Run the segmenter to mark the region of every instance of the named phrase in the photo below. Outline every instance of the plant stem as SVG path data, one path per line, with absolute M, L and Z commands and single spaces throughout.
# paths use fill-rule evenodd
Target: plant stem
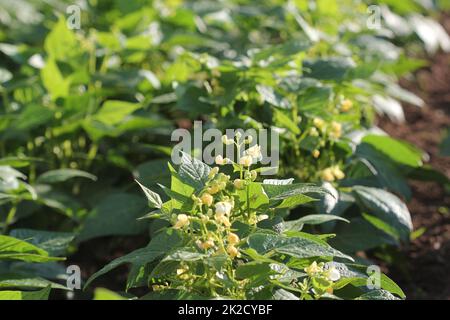
M 9 225 L 13 222 L 15 215 L 17 211 L 17 204 L 15 203 L 13 203 L 11 208 L 9 211 L 7 216 L 3 227 L 2 234 L 6 234 L 8 230 Z

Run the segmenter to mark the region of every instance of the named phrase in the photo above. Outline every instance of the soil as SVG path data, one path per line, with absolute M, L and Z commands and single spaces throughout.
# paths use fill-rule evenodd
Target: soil
M 406 247 L 401 249 L 401 258 L 403 262 L 397 267 L 391 267 L 389 274 L 402 288 L 409 299 L 450 299 L 450 274 L 447 263 L 450 263 L 450 196 L 441 185 L 431 182 L 410 181 L 413 192 L 413 198 L 408 204 L 415 229 L 425 228 L 425 232 Z M 439 145 L 446 129 L 450 128 L 450 53 L 439 53 L 430 59 L 430 65 L 416 72 L 415 82 L 404 80 L 400 82 L 402 86 L 414 92 L 426 102 L 425 106 L 421 108 L 409 105 L 404 105 L 406 120 L 403 124 L 393 123 L 383 117 L 378 120 L 378 125 L 392 136 L 410 142 L 424 150 L 429 157 L 428 163 L 450 178 L 450 158 L 439 156 Z M 442 23 L 450 34 L 450 15 L 443 15 Z

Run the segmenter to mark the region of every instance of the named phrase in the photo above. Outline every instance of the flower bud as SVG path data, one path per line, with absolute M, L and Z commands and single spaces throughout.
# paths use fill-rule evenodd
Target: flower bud
M 310 132 L 309 132 L 311 136 L 316 137 L 320 134 L 319 133 L 315 127 L 311 127 L 310 130 Z
M 212 168 L 208 175 L 208 179 L 209 177 L 210 179 L 214 177 L 219 171 L 219 168 L 217 167 L 213 167 L 215 168 Z
M 341 105 L 341 109 L 343 112 L 347 112 L 348 111 L 352 108 L 353 104 L 352 100 L 346 99 L 342 101 Z
M 244 180 L 240 179 L 235 179 L 233 183 L 236 189 L 240 190 L 244 188 L 245 184 L 244 186 Z
M 316 149 L 314 150 L 313 150 L 312 154 L 314 158 L 318 158 L 320 155 L 320 151 Z
M 201 197 L 201 200 L 204 205 L 208 206 L 208 207 L 212 205 L 213 201 L 213 197 L 212 195 L 208 193 L 204 193 Z
M 177 216 L 177 220 L 174 226 L 175 229 L 179 229 L 184 227 L 185 226 L 189 225 L 189 219 L 187 215 L 185 214 L 180 214 Z
M 313 276 L 319 273 L 323 272 L 322 266 L 321 268 L 315 261 L 308 267 L 304 268 L 304 270 L 308 275 L 309 276 Z
M 239 240 L 239 236 L 234 233 L 229 233 L 227 237 L 227 240 L 230 245 L 234 245 L 239 243 L 240 239 Z
M 252 157 L 248 155 L 241 157 L 239 161 L 239 164 L 247 167 L 250 167 L 253 161 Z
M 332 173 L 336 179 L 340 180 L 344 178 L 345 178 L 345 174 L 344 173 L 338 166 L 335 166 L 331 168 Z
M 226 164 L 226 162 L 224 158 L 223 159 L 222 155 L 218 155 L 217 157 L 216 155 L 215 162 L 218 165 L 222 165 Z
M 321 178 L 325 181 L 331 182 L 335 180 L 335 178 L 331 169 L 332 168 L 325 168 L 321 173 Z
M 239 251 L 238 250 L 234 245 L 229 245 L 227 248 L 227 252 L 231 258 L 234 258 L 239 255 Z
M 320 118 L 314 118 L 313 121 L 314 126 L 320 130 L 322 130 L 325 124 L 324 120 L 323 120 Z
M 219 187 L 217 183 L 216 183 L 212 185 L 208 188 L 207 189 L 208 193 L 213 194 L 215 194 L 219 192 L 220 191 Z

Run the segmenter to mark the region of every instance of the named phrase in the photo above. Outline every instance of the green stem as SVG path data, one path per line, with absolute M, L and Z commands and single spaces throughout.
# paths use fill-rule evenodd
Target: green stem
M 10 211 L 9 211 L 4 224 L 2 234 L 6 234 L 8 230 L 9 225 L 12 223 L 15 217 L 17 211 L 17 207 L 16 203 L 13 203 L 11 208 Z

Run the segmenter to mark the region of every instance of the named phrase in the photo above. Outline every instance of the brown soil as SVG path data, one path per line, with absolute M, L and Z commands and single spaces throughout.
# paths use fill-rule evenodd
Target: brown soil
M 441 185 L 431 182 L 410 181 L 413 192 L 413 198 L 408 204 L 412 217 L 415 229 L 425 228 L 425 233 L 401 250 L 403 263 L 396 267 L 392 267 L 390 274 L 404 290 L 409 299 L 450 299 L 450 273 L 447 265 L 450 261 L 450 196 Z M 423 98 L 427 105 L 422 108 L 405 105 L 406 122 L 402 124 L 392 123 L 385 119 L 379 119 L 379 126 L 394 137 L 408 141 L 423 149 L 429 156 L 429 163 L 436 169 L 450 177 L 450 158 L 440 157 L 439 152 L 439 146 L 445 130 L 450 127 L 450 54 L 438 53 L 435 57 L 431 58 L 429 67 L 423 68 L 416 73 L 416 82 L 401 81 L 401 85 Z M 449 33 L 450 27 L 450 16 L 443 18 L 443 24 Z

